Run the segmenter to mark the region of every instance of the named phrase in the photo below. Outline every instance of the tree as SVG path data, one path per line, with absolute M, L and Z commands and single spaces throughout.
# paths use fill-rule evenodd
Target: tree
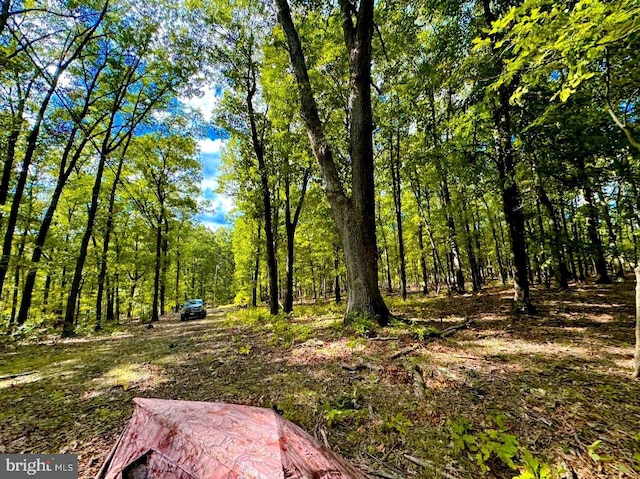
M 138 166 L 136 170 L 142 173 L 140 178 L 131 182 L 130 191 L 135 204 L 155 235 L 153 297 L 150 321 L 154 322 L 159 320 L 162 288 L 166 284 L 167 258 L 163 254 L 163 246 L 168 240 L 169 223 L 176 214 L 175 210 L 179 209 L 188 212 L 195 210 L 195 203 L 192 198 L 197 195 L 195 188 L 200 176 L 197 172 L 199 164 L 195 159 L 196 147 L 195 140 L 180 133 L 173 133 L 162 130 L 136 139 L 134 157 Z M 174 116 L 166 124 L 175 128 L 180 126 L 188 131 Z
M 339 1 L 343 27 L 344 39 L 349 57 L 350 80 L 349 111 L 351 174 L 351 197 L 347 196 L 335 164 L 332 150 L 326 139 L 323 123 L 320 118 L 298 32 L 293 22 L 289 5 L 286 0 L 276 0 L 279 20 L 286 36 L 292 66 L 300 94 L 301 112 L 322 177 L 324 189 L 331 207 L 345 254 L 348 288 L 347 319 L 355 315 L 375 318 L 381 326 L 387 323 L 390 315 L 378 288 L 377 253 L 375 222 L 375 200 L 373 174 L 372 115 L 370 86 L 371 82 L 371 44 L 374 26 L 374 1 L 362 0 L 358 8 L 347 0 Z

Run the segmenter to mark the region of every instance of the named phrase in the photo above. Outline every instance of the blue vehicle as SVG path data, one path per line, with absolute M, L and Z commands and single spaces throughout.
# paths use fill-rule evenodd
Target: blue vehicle
M 182 322 L 189 319 L 204 319 L 207 315 L 204 303 L 202 299 L 193 299 L 187 301 L 182 308 L 180 318 Z

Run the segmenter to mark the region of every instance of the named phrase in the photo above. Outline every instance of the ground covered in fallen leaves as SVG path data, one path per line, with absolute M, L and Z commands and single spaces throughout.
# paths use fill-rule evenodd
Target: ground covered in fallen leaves
M 510 291 L 494 287 L 476 295 L 427 297 L 415 293 L 405 301 L 393 296 L 387 300 L 398 320 L 382 330 L 360 320 L 347 330 L 342 327 L 343 308 L 330 304 L 297 306 L 294 316 L 270 318 L 265 310 L 221 308 L 212 311 L 204 321 L 181 322 L 169 315 L 150 329 L 137 322 L 117 326 L 107 334 L 62 341 L 53 337 L 0 342 L 0 453 L 78 453 L 81 478 L 93 477 L 132 413 L 134 396 L 228 402 L 274 408 L 374 477 L 475 478 L 597 478 L 640 477 L 640 381 L 631 380 L 634 339 L 634 283 L 608 285 L 576 285 L 567 293 L 534 290 L 537 316 L 513 317 L 509 309 Z

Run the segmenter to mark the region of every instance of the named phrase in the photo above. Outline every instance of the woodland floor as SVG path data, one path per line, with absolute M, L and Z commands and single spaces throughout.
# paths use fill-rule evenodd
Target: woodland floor
M 523 471 L 526 459 L 533 469 L 537 460 L 556 471 L 547 477 L 585 478 L 640 477 L 640 381 L 631 381 L 634 333 L 634 283 L 605 286 L 576 285 L 567 293 L 533 291 L 539 315 L 514 319 L 509 312 L 510 291 L 494 287 L 475 295 L 427 298 L 413 293 L 405 303 L 396 297 L 387 298 L 394 314 L 414 321 L 411 325 L 398 321 L 369 338 L 366 324 L 358 323 L 348 332 L 341 327 L 342 309 L 328 304 L 298 307 L 294 317 L 272 319 L 262 310 L 216 309 L 204 320 L 182 323 L 171 315 L 151 329 L 140 323 L 123 324 L 108 334 L 64 341 L 52 338 L 0 344 L 0 453 L 68 452 L 80 454 L 80 477 L 93 478 L 131 414 L 135 396 L 207 401 L 222 401 L 275 408 L 369 473 L 376 471 L 384 477 L 511 478 Z M 474 320 L 469 327 L 443 339 L 430 340 L 430 333 L 461 323 L 465 318 Z M 394 353 L 404 350 L 405 354 L 393 359 Z

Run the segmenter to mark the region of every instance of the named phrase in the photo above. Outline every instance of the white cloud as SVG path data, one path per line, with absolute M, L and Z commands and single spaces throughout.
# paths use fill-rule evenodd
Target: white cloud
M 185 103 L 199 110 L 206 121 L 210 121 L 212 117 L 213 111 L 220 98 L 220 95 L 215 93 L 216 90 L 214 86 L 210 85 L 204 89 L 204 94 L 201 96 L 197 96 L 181 100 L 185 102 Z
M 218 183 L 217 178 L 213 177 L 209 177 L 204 179 L 203 179 L 201 183 L 201 188 L 203 191 L 210 190 L 215 191 L 218 186 Z
M 198 145 L 200 149 L 200 154 L 220 154 L 221 150 L 224 145 L 224 140 L 220 139 L 211 140 L 207 138 L 208 139 L 199 140 Z
M 218 213 L 228 214 L 234 207 L 234 203 L 232 198 L 222 194 L 218 194 L 214 199 L 210 200 L 213 208 Z

